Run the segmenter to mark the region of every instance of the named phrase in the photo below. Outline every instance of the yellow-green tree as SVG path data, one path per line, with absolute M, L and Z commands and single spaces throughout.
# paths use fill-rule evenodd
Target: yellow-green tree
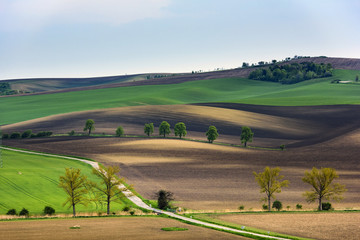
M 255 179 L 260 187 L 260 192 L 266 194 L 266 197 L 263 199 L 268 201 L 268 210 L 271 211 L 271 198 L 275 198 L 275 193 L 280 193 L 282 187 L 286 187 L 289 185 L 289 181 L 285 180 L 281 181 L 284 177 L 284 176 L 280 174 L 281 169 L 278 167 L 273 168 L 267 167 L 266 166 L 263 172 L 256 173 L 255 170 L 253 173 L 255 177 Z
M 65 171 L 65 176 L 60 176 L 59 181 L 60 179 L 59 187 L 63 188 L 67 195 L 67 199 L 66 200 L 63 204 L 63 206 L 68 205 L 73 208 L 73 215 L 75 218 L 76 214 L 76 210 L 75 208 L 77 204 L 81 204 L 86 206 L 89 200 L 85 197 L 88 193 L 88 185 L 87 176 L 82 175 L 80 169 L 66 168 Z
M 321 212 L 322 208 L 322 200 L 324 199 L 328 200 L 333 199 L 331 200 L 339 201 L 343 199 L 342 194 L 347 190 L 344 185 L 337 183 L 333 183 L 334 180 L 339 177 L 335 169 L 331 168 L 321 168 L 320 170 L 314 167 L 310 172 L 308 171 L 305 172 L 305 177 L 302 178 L 303 182 L 310 184 L 312 187 L 312 191 L 307 191 L 303 194 L 306 198 L 306 201 L 310 203 L 318 200 L 319 205 L 318 208 Z
M 105 167 L 99 166 L 99 169 L 93 169 L 93 174 L 100 178 L 101 180 L 100 184 L 92 182 L 91 184 L 94 191 L 96 195 L 96 200 L 107 204 L 107 214 L 110 215 L 110 206 L 111 202 L 116 201 L 120 201 L 124 196 L 123 191 L 127 190 L 125 186 L 121 183 L 125 180 L 117 178 L 117 174 L 120 172 L 120 168 L 117 166 L 113 166 Z

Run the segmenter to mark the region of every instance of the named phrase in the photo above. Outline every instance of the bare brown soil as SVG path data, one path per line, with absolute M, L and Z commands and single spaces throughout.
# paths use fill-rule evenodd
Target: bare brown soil
M 213 79 L 220 78 L 247 77 L 254 68 L 238 68 L 229 70 L 209 72 L 193 74 L 183 74 L 167 77 L 146 80 L 132 81 L 125 81 L 128 79 L 136 78 L 136 75 L 130 76 L 119 76 L 105 77 L 91 78 L 75 79 L 71 78 L 67 79 L 23 79 L 16 85 L 21 89 L 35 91 L 31 94 L 44 94 L 95 89 L 131 86 L 155 85 L 164 84 L 175 84 L 190 81 Z M 360 59 L 342 58 L 329 58 L 313 57 L 311 58 L 307 58 L 292 60 L 289 62 L 303 62 L 326 63 L 324 64 L 330 63 L 336 69 L 360 70 Z M 11 97 L 12 95 L 8 96 L 0 96 L 3 97 Z M 287 64 L 288 62 L 279 64 Z
M 323 240 L 336 240 L 340 239 L 355 240 L 360 239 L 360 213 L 301 213 L 297 214 L 250 214 L 218 215 L 213 215 L 214 218 L 229 222 L 265 230 L 301 237 Z
M 359 128 L 360 106 L 349 105 L 329 106 L 283 107 L 264 106 L 226 103 L 211 103 L 209 104 L 158 106 L 143 106 L 116 108 L 72 113 L 52 116 L 9 125 L 2 127 L 3 132 L 24 131 L 31 128 L 34 132 L 45 131 L 52 131 L 56 133 L 66 133 L 74 130 L 78 133 L 83 133 L 83 127 L 86 119 L 94 119 L 96 128 L 94 133 L 101 134 L 114 134 L 116 129 L 120 124 L 124 128 L 125 134 L 136 135 L 144 135 L 143 129 L 145 123 L 153 122 L 156 128 L 154 135 L 158 135 L 157 126 L 164 120 L 169 122 L 172 127 L 178 122 L 182 121 L 186 124 L 188 133 L 187 137 L 206 141 L 205 133 L 210 125 L 215 125 L 220 135 L 217 141 L 240 145 L 241 126 L 249 126 L 255 134 L 252 146 L 271 147 L 279 147 L 282 143 L 289 147 L 296 147 L 310 145 L 326 141 Z
M 147 217 L 133 217 L 129 218 L 110 218 L 70 219 L 37 220 L 21 221 L 6 221 L 0 223 L 0 239 L 15 240 L 20 240 L 24 239 L 33 240 L 46 240 L 51 239 L 55 240 L 70 239 L 86 240 L 111 239 L 172 239 L 249 239 L 239 236 L 201 227 L 194 226 L 182 223 L 171 219 Z M 164 231 L 160 229 L 165 227 L 174 227 L 187 228 L 187 231 Z M 69 228 L 79 224 L 80 229 L 71 229 Z

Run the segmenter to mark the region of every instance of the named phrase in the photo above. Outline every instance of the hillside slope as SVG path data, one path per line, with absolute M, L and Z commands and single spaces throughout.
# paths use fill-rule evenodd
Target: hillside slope
M 228 70 L 209 72 L 190 74 L 164 74 L 167 75 L 175 75 L 169 77 L 153 78 L 154 75 L 160 75 L 158 74 L 145 74 L 129 75 L 105 77 L 85 78 L 66 78 L 56 79 L 52 78 L 46 79 L 23 79 L 11 80 L 10 82 L 13 89 L 19 89 L 28 91 L 32 94 L 43 94 L 59 92 L 76 91 L 95 89 L 131 86 L 155 85 L 164 84 L 175 84 L 190 81 L 224 78 L 247 78 L 250 73 L 257 67 L 250 67 L 248 68 L 240 68 Z M 294 59 L 288 62 L 278 63 L 281 64 L 286 64 L 294 62 L 313 62 L 318 64 L 323 63 L 330 63 L 336 69 L 360 70 L 360 59 L 338 58 L 313 57 L 309 58 Z M 153 76 L 148 80 L 147 76 Z

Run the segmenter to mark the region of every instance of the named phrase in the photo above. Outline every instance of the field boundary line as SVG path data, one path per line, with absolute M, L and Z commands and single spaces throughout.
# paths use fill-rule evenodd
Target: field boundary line
M 159 209 L 153 208 L 149 206 L 141 200 L 138 196 L 134 195 L 129 189 L 121 191 L 125 196 L 136 205 L 139 207 L 155 212 L 159 214 L 163 214 L 175 219 L 202 226 L 218 230 L 221 230 L 236 233 L 244 234 L 263 238 L 281 240 L 289 240 L 289 238 L 284 238 L 266 235 L 237 229 L 223 226 L 215 224 L 209 223 L 194 219 L 179 215 L 168 211 L 164 211 Z M 79 161 L 86 163 L 90 165 L 95 169 L 99 169 L 99 165 L 98 162 L 72 157 L 63 156 L 59 155 L 33 152 L 29 151 L 16 149 L 0 146 L 1 149 L 18 152 L 36 155 L 52 157 L 60 158 Z M 122 189 L 127 188 L 123 185 L 120 185 L 119 188 Z

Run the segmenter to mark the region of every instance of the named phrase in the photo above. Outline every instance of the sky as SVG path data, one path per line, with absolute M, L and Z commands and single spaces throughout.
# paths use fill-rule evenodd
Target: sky
M 158 72 L 188 72 L 200 70 L 206 71 L 222 68 L 226 69 L 240 67 L 243 62 L 254 63 L 261 61 L 281 60 L 287 57 L 300 56 L 319 56 L 360 58 L 360 0 L 195 0 L 0 0 L 0 80 L 21 78 L 56 77 L 89 77 Z

